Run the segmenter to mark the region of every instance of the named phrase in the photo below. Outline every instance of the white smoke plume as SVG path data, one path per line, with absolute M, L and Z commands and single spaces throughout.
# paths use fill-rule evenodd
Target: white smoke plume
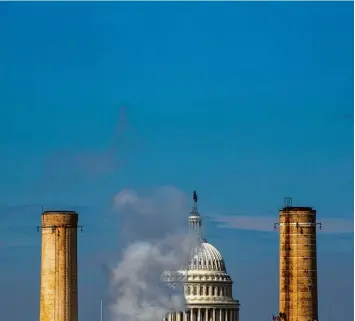
M 123 190 L 115 196 L 114 201 L 115 208 L 122 217 L 122 227 L 121 231 L 126 245 L 119 263 L 111 272 L 111 293 L 113 297 L 113 302 L 110 308 L 111 321 L 159 321 L 163 319 L 164 315 L 170 311 L 182 311 L 185 307 L 183 288 L 179 285 L 168 287 L 162 280 L 163 272 L 169 270 L 177 270 L 186 264 L 191 248 L 195 246 L 197 241 L 188 235 L 187 219 L 189 211 L 188 199 L 183 192 L 173 187 L 161 187 L 153 190 L 149 195 L 142 197 L 132 190 Z

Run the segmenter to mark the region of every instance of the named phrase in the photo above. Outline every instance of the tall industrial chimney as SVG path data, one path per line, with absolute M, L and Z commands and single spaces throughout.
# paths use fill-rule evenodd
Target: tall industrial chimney
M 318 223 L 316 221 L 316 211 L 310 207 L 300 207 L 286 206 L 279 212 L 280 238 L 280 285 L 279 302 L 280 320 L 289 321 L 318 321 L 318 305 L 317 282 L 317 262 L 316 239 L 316 227 Z
M 47 211 L 42 214 L 42 245 L 41 268 L 40 303 L 40 321 L 78 321 L 78 302 L 77 279 L 77 240 L 78 214 L 74 211 Z

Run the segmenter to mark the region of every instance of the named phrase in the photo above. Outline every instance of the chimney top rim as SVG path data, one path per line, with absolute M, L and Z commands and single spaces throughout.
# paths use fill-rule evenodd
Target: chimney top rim
M 58 214 L 61 215 L 59 214 L 73 215 L 77 215 L 79 214 L 75 211 L 71 210 L 47 210 L 43 212 L 42 215 L 54 215 Z
M 283 207 L 280 211 L 286 211 L 284 212 L 291 211 L 301 211 L 316 212 L 316 210 L 311 207 L 295 206 L 287 206 Z

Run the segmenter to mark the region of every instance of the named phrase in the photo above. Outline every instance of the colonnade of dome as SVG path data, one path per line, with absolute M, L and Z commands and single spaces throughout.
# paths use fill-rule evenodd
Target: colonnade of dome
M 201 296 L 222 297 L 231 297 L 232 295 L 232 287 L 230 286 L 216 285 L 199 285 L 201 286 L 195 285 L 188 285 L 185 294 L 185 296 L 195 295 L 193 296 Z
M 165 320 L 168 321 L 239 321 L 239 308 L 235 307 L 208 307 L 200 306 L 202 307 L 195 306 L 197 307 L 191 307 L 186 311 L 169 313 Z

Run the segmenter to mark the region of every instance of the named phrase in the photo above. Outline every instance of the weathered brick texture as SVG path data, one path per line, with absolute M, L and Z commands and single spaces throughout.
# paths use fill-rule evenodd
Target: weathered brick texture
M 279 299 L 280 311 L 286 314 L 285 321 L 311 321 L 318 320 L 317 269 L 316 236 L 316 211 L 311 208 L 305 207 L 286 207 L 280 211 L 280 292 Z
M 78 321 L 78 315 L 77 273 L 77 238 L 78 216 L 77 212 L 56 212 L 44 212 L 42 215 L 42 244 L 41 267 L 40 306 L 40 321 Z

